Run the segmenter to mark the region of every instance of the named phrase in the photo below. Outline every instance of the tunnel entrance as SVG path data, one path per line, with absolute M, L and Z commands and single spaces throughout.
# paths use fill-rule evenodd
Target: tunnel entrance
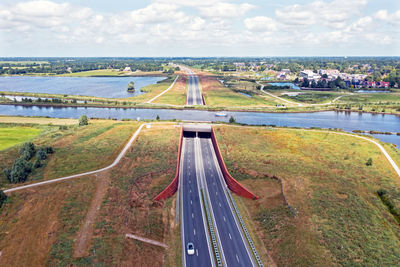
M 192 138 L 196 137 L 203 138 L 211 138 L 211 125 L 205 124 L 187 124 L 183 125 L 183 137 L 187 137 Z

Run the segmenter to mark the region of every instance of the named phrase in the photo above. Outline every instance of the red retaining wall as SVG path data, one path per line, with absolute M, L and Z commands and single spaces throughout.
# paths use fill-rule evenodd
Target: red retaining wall
M 214 129 L 212 129 L 211 132 L 211 137 L 215 152 L 225 180 L 229 189 L 233 192 L 240 196 L 253 199 L 258 199 L 258 196 L 257 196 L 248 190 L 244 187 L 236 180 L 230 175 L 224 162 L 215 134 Z
M 152 200 L 157 201 L 164 199 L 166 199 L 174 195 L 178 188 L 179 182 L 180 161 L 180 160 L 183 138 L 183 128 L 181 128 L 180 140 L 179 144 L 177 160 L 176 173 L 174 178 L 170 184 L 160 193 Z

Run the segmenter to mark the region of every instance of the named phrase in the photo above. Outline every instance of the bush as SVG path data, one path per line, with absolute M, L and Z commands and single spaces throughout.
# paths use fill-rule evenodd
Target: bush
M 26 181 L 29 174 L 32 170 L 33 167 L 31 162 L 28 161 L 23 158 L 17 158 L 14 162 L 14 163 L 11 170 L 6 174 L 8 179 L 11 183 L 15 183 L 24 182 Z
M 366 166 L 372 166 L 373 161 L 372 158 L 369 158 L 366 163 Z
M 54 153 L 54 149 L 50 146 L 48 146 L 43 149 L 45 149 L 47 154 L 53 154 Z
M 88 119 L 86 115 L 82 115 L 79 119 L 79 126 L 89 125 L 88 124 Z
M 29 160 L 35 155 L 36 151 L 35 145 L 31 142 L 26 142 L 28 143 L 24 143 L 24 144 L 20 150 L 20 154 L 25 160 Z
M 229 120 L 229 123 L 235 123 L 236 121 L 232 115 Z
M 0 192 L 0 208 L 5 201 L 6 201 L 7 197 L 7 196 L 1 189 Z
M 45 160 L 47 157 L 47 153 L 45 149 L 46 148 L 39 148 L 36 154 L 37 159 L 40 160 Z
M 37 158 L 33 166 L 35 167 L 33 168 L 40 168 L 42 165 L 41 160 L 38 158 Z

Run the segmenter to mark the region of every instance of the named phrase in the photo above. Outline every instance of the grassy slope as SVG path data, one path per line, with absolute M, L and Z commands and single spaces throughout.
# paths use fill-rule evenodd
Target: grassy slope
M 151 99 L 159 94 L 168 88 L 172 83 L 175 78 L 175 75 L 171 77 L 166 79 L 158 83 L 149 85 L 142 88 L 141 89 L 142 91 L 147 93 L 141 95 L 129 98 L 128 99 L 128 100 L 138 102 L 145 102 Z
M 218 81 L 216 77 L 210 74 L 206 73 L 199 73 L 199 81 L 200 81 L 205 100 L 207 106 L 218 107 L 258 107 L 275 106 L 276 102 L 269 97 L 262 97 L 253 93 L 251 98 L 243 95 L 239 93 L 235 92 L 224 86 Z
M 33 180 L 51 179 L 96 169 L 109 165 L 113 161 L 135 130 L 137 129 L 139 124 L 134 122 L 118 122 L 110 120 L 91 120 L 89 125 L 81 127 L 74 126 L 70 126 L 65 130 L 61 130 L 55 126 L 40 126 L 43 132 L 36 138 L 32 141 L 37 145 L 42 146 L 47 146 L 51 145 L 55 148 L 55 152 L 46 162 L 46 166 L 35 171 L 28 179 Z M 0 168 L 9 167 L 18 155 L 19 145 L 0 152 Z M 2 172 L 0 172 L 0 183 L 9 186 Z M 37 121 L 33 117 L 31 121 Z M 29 122 L 29 117 L 25 119 Z
M 180 76 L 172 89 L 160 97 L 156 99 L 153 103 L 162 104 L 181 105 L 185 105 L 186 101 L 187 81 L 187 76 L 183 74 L 180 74 Z
M 179 228 L 175 221 L 175 199 L 168 199 L 164 206 L 153 205 L 152 198 L 164 188 L 171 180 L 175 174 L 176 154 L 178 148 L 179 130 L 171 126 L 154 126 L 150 129 L 144 129 L 130 151 L 121 163 L 120 167 L 113 170 L 110 188 L 104 200 L 100 215 L 95 225 L 95 234 L 93 238 L 89 256 L 85 258 L 88 263 L 96 263 L 100 262 L 108 266 L 180 266 L 180 241 Z M 126 233 L 132 233 L 167 243 L 170 247 L 166 252 L 164 249 L 137 241 L 123 238 Z
M 18 144 L 20 144 L 29 140 L 33 138 L 39 134 L 40 133 L 40 129 L 31 127 L 18 127 L 20 126 L 12 127 L 4 127 L 2 124 L 0 127 L 0 151 Z
M 242 212 L 249 212 L 254 220 L 253 223 L 261 236 L 267 249 L 278 265 L 301 266 L 315 265 L 320 266 L 334 265 L 361 266 L 394 265 L 399 262 L 400 248 L 400 228 L 376 194 L 377 189 L 398 190 L 400 183 L 398 178 L 385 158 L 374 145 L 351 137 L 337 135 L 330 133 L 320 133 L 302 130 L 247 128 L 226 127 L 218 127 L 217 134 L 227 165 L 233 176 L 241 180 L 249 188 L 262 197 L 259 201 L 243 200 L 246 207 Z M 283 202 L 281 193 L 277 192 L 278 185 L 274 184 L 271 179 L 273 175 L 283 180 L 288 201 L 298 210 L 297 218 L 293 219 Z M 371 157 L 374 163 L 369 167 L 364 164 Z

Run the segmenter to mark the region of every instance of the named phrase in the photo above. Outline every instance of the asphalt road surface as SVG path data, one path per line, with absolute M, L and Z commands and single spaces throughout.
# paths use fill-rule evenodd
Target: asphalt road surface
M 214 216 L 216 227 L 218 231 L 218 236 L 222 247 L 223 259 L 226 266 L 256 266 L 251 251 L 248 246 L 244 234 L 243 234 L 226 193 L 227 187 L 222 175 L 215 153 L 212 142 L 210 138 L 200 138 L 199 142 L 202 158 L 205 180 Z
M 195 149 L 195 137 L 183 137 L 183 155 L 181 167 L 181 181 L 180 185 L 181 209 L 182 244 L 183 262 L 183 266 L 197 266 L 202 267 L 211 266 L 215 266 L 213 253 L 209 239 L 205 216 L 203 210 L 200 193 L 198 178 L 196 174 Z M 188 255 L 187 250 L 187 244 L 190 242 L 194 244 L 195 254 L 193 255 Z
M 188 71 L 189 83 L 187 97 L 187 105 L 203 105 L 202 94 L 200 89 L 199 82 L 197 75 L 195 73 Z

